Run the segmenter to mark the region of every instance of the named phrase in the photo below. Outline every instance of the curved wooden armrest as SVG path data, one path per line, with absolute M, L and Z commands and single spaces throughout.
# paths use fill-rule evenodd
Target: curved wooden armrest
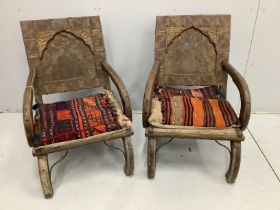
M 237 87 L 238 88 L 241 100 L 241 107 L 239 117 L 239 119 L 241 123 L 241 129 L 242 131 L 246 129 L 249 122 L 251 111 L 251 98 L 248 85 L 243 77 L 228 61 L 222 61 L 222 66 L 224 70 L 225 71 L 230 75 L 233 80 L 233 81 Z
M 25 132 L 29 146 L 32 146 L 32 143 L 35 132 L 34 131 L 33 115 L 32 108 L 33 101 L 34 91 L 33 85 L 35 77 L 35 71 L 30 72 L 30 73 L 28 77 L 27 84 L 25 88 L 23 99 L 23 120 Z
M 106 61 L 102 61 L 101 64 L 103 68 L 104 71 L 109 75 L 116 87 L 120 95 L 123 108 L 124 113 L 131 121 L 132 119 L 132 110 L 130 101 L 128 93 L 125 86 L 123 82 L 119 76 L 115 71 Z
M 150 115 L 151 107 L 151 103 L 153 95 L 155 83 L 156 83 L 158 75 L 160 64 L 160 62 L 156 60 L 153 65 L 152 69 L 150 73 L 147 81 L 145 90 L 144 95 L 143 103 L 142 116 L 142 120 L 143 126 L 144 128 L 148 127 L 148 119 Z

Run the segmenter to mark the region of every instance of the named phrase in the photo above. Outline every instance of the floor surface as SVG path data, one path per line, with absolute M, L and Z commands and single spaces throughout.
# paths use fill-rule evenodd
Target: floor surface
M 240 172 L 235 184 L 227 184 L 224 175 L 229 163 L 229 156 L 227 150 L 212 141 L 201 141 L 177 139 L 162 148 L 159 153 L 155 180 L 148 180 L 146 174 L 146 143 L 142 126 L 140 114 L 134 114 L 134 131 L 133 142 L 135 154 L 135 167 L 134 176 L 126 177 L 123 172 L 123 157 L 121 153 L 105 146 L 101 142 L 92 145 L 71 150 L 65 160 L 54 168 L 52 176 L 54 195 L 52 199 L 45 199 L 42 193 L 39 178 L 36 158 L 32 156 L 31 151 L 26 142 L 22 121 L 21 114 L 0 114 L 0 210 L 18 209 L 39 210 L 81 210 L 86 209 L 107 210 L 175 210 L 179 209 L 204 210 L 208 209 L 223 210 L 280 210 L 280 115 L 266 114 L 253 114 L 248 128 L 245 132 L 246 141 L 242 144 L 242 156 Z M 50 165 L 62 156 L 63 152 L 50 155 Z M 121 146 L 121 140 L 109 142 L 116 146 Z

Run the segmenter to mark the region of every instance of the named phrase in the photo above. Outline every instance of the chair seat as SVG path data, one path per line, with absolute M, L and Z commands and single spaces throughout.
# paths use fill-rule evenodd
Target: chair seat
M 221 93 L 217 87 L 215 86 L 196 88 L 185 87 L 183 88 L 177 88 L 166 86 L 161 86 L 157 85 L 155 92 L 155 96 L 152 100 L 151 114 L 149 118 L 149 123 L 155 127 L 161 127 L 168 125 L 167 128 L 181 128 L 190 126 L 195 127 L 221 128 L 240 127 L 240 124 L 236 114 L 230 104 Z
M 50 104 L 39 104 L 36 106 L 35 119 L 35 135 L 33 141 L 33 146 L 37 147 L 50 144 L 74 140 L 80 140 L 103 133 L 119 130 L 123 128 L 131 127 L 131 122 L 122 112 L 113 92 L 105 89 L 104 92 L 80 98 L 76 98 L 69 101 L 62 101 Z
M 181 126 L 177 126 L 163 125 L 164 126 L 156 127 L 152 126 L 147 128 L 146 127 L 145 136 L 150 137 L 162 137 L 191 139 L 210 140 L 215 140 L 236 141 L 244 141 L 245 138 L 240 128 L 223 128 L 223 129 L 204 127 L 197 127 L 185 126 L 182 128 Z

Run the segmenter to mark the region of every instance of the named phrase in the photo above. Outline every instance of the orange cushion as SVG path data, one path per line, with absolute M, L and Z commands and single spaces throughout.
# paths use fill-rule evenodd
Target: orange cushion
M 157 86 L 156 91 L 156 95 L 161 104 L 162 120 L 161 124 L 174 125 L 188 126 L 205 127 L 215 127 L 219 128 L 232 127 L 236 127 L 240 126 L 238 119 L 232 107 L 229 102 L 225 99 L 219 90 L 216 86 L 205 87 L 196 89 L 182 89 L 163 86 Z

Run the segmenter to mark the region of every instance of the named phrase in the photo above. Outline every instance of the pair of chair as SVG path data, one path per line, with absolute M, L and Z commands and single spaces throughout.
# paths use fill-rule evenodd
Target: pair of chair
M 125 162 L 124 171 L 126 175 L 132 175 L 134 168 L 134 159 L 131 138 L 133 131 L 131 126 L 132 116 L 132 111 L 128 93 L 120 77 L 106 61 L 105 51 L 100 20 L 98 16 L 87 17 L 26 21 L 20 22 L 30 71 L 24 93 L 23 108 L 23 114 L 24 126 L 29 146 L 34 148 L 32 154 L 38 158 L 39 171 L 43 192 L 46 198 L 52 197 L 53 193 L 48 162 L 48 154 L 98 142 L 122 138 L 124 149 Z M 153 178 L 155 174 L 156 162 L 156 146 L 159 137 L 223 140 L 229 140 L 231 144 L 231 154 L 230 165 L 226 175 L 227 182 L 231 183 L 235 181 L 238 173 L 240 162 L 241 143 L 244 139 L 242 132 L 247 126 L 250 115 L 250 96 L 247 84 L 240 74 L 228 63 L 230 35 L 230 15 L 200 15 L 198 16 L 165 16 L 157 17 L 156 30 L 155 61 L 147 82 L 143 103 L 143 125 L 146 129 L 146 135 L 148 139 L 148 177 Z M 104 88 L 98 93 L 81 98 L 49 104 L 43 104 L 43 95 L 88 89 L 98 87 Z M 227 78 L 229 73 L 239 90 L 241 99 L 241 111 L 238 119 L 232 109 L 226 100 Z M 111 89 L 110 78 L 116 87 L 121 99 L 121 107 Z M 192 86 L 204 86 L 196 89 Z M 36 104 L 32 106 L 34 97 Z

